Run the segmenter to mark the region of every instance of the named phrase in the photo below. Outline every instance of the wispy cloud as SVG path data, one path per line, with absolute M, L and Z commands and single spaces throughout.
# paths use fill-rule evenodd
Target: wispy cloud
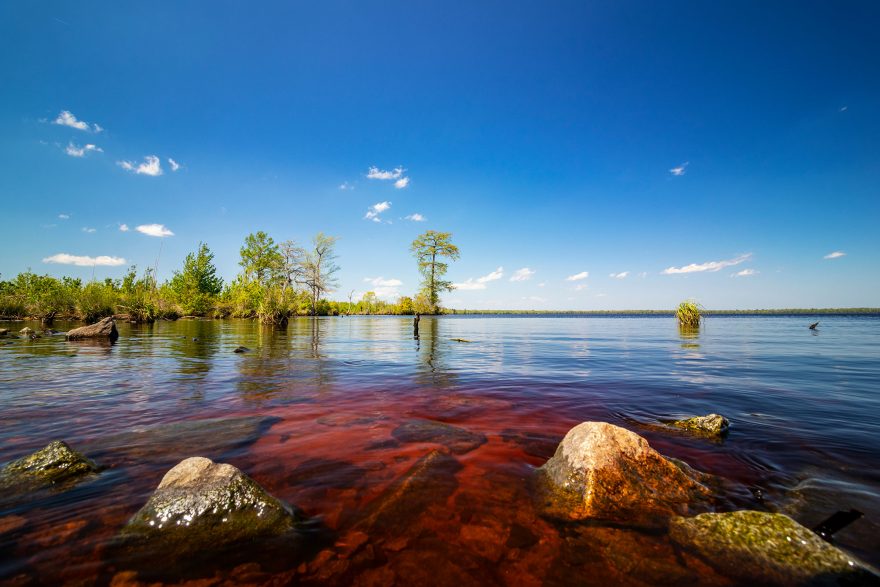
M 411 178 L 404 176 L 406 170 L 401 166 L 399 166 L 390 171 L 380 169 L 375 166 L 373 166 L 368 169 L 367 178 L 372 179 L 385 181 L 394 180 L 394 187 L 398 189 L 405 189 L 409 184 Z
M 841 251 L 835 251 L 828 254 L 823 257 L 825 259 L 835 259 L 840 258 L 846 256 L 846 253 L 845 253 Z
M 589 277 L 589 271 L 584 271 L 579 273 L 571 275 L 566 277 L 566 281 L 577 281 L 585 279 Z
M 578 284 L 573 287 L 574 291 L 581 291 L 588 288 L 588 285 L 586 284 Z
M 59 215 L 58 213 L 58 218 L 62 220 L 66 220 L 70 219 L 70 215 L 65 213 L 60 213 Z
M 363 219 L 371 220 L 378 223 L 382 221 L 380 214 L 391 208 L 391 202 L 387 201 L 383 201 L 373 205 L 368 210 Z
M 756 275 L 760 272 L 751 268 L 747 268 L 737 272 L 730 275 L 733 277 L 747 277 Z
M 159 176 L 163 174 L 159 158 L 153 155 L 149 155 L 145 157 L 143 162 L 139 164 L 129 161 L 118 161 L 117 164 L 124 169 L 133 173 L 151 176 Z
M 401 167 L 397 167 L 391 171 L 382 170 L 377 167 L 374 166 L 370 167 L 366 176 L 368 179 L 387 180 L 396 180 L 401 178 L 405 170 Z
M 426 217 L 419 213 L 414 213 L 405 217 L 406 220 L 409 220 L 415 222 L 423 222 L 427 220 Z
M 531 279 L 531 278 L 536 272 L 527 267 L 525 267 L 515 271 L 509 280 L 512 282 L 526 281 Z
M 119 225 L 119 230 L 122 232 L 128 232 L 130 229 L 128 225 L 124 223 L 123 223 Z
M 181 166 L 177 161 L 172 158 L 169 157 L 167 160 L 172 171 L 173 172 L 174 172 L 178 171 L 181 167 Z
M 538 283 L 537 286 L 542 288 L 546 286 L 546 282 L 540 282 L 542 283 Z
M 157 237 L 159 238 L 173 236 L 174 234 L 172 231 L 162 224 L 146 224 L 137 226 L 135 230 L 143 234 L 153 237 Z
M 344 191 L 350 191 L 355 189 L 354 185 L 346 181 L 344 182 L 338 186 L 338 189 Z
M 848 106 L 842 106 L 839 110 L 839 112 L 844 112 L 848 110 Z
M 702 272 L 716 272 L 726 267 L 733 266 L 740 264 L 751 259 L 752 254 L 748 253 L 729 260 L 714 261 L 710 261 L 698 264 L 694 263 L 680 267 L 669 267 L 660 273 L 667 275 L 695 273 Z
M 364 282 L 372 284 L 372 290 L 379 298 L 388 299 L 399 297 L 399 287 L 403 285 L 402 281 L 394 278 L 388 279 L 381 277 L 369 278 L 365 278 Z
M 677 177 L 682 176 L 686 174 L 687 167 L 689 166 L 689 162 L 684 162 L 684 163 L 676 167 L 669 169 L 670 174 Z
M 91 152 L 103 152 L 103 149 L 93 144 L 86 144 L 80 147 L 71 142 L 70 141 L 65 149 L 66 154 L 75 157 L 83 157 L 86 153 Z
M 99 124 L 91 125 L 84 121 L 78 120 L 76 116 L 69 111 L 63 109 L 52 123 L 56 125 L 66 126 L 72 128 L 83 131 L 98 133 L 104 130 Z
M 72 255 L 65 253 L 59 253 L 43 259 L 43 263 L 52 264 L 60 264 L 80 266 L 120 266 L 125 264 L 126 260 L 120 257 L 106 256 L 99 256 L 95 257 Z
M 91 234 L 96 232 L 96 229 L 91 227 L 82 227 L 82 232 Z
M 496 270 L 484 276 L 475 279 L 471 278 L 467 279 L 465 282 L 452 284 L 454 288 L 460 290 L 481 290 L 486 289 L 486 284 L 492 281 L 500 280 L 503 276 L 503 267 L 498 267 Z
M 609 274 L 610 278 L 620 279 L 624 279 L 628 276 L 630 272 L 628 271 L 624 271 L 619 273 L 613 273 Z

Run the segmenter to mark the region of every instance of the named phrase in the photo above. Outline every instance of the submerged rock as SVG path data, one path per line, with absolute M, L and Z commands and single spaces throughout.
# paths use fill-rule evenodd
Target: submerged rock
M 671 421 L 670 425 L 687 431 L 696 434 L 704 436 L 718 437 L 726 435 L 729 429 L 729 421 L 723 416 L 716 414 L 711 414 L 704 416 L 697 416 L 686 419 Z
M 663 522 L 670 517 L 704 509 L 710 492 L 703 483 L 708 477 L 686 466 L 665 458 L 650 447 L 645 439 L 630 431 L 604 422 L 585 422 L 570 430 L 559 445 L 554 456 L 538 470 L 537 485 L 538 507 L 544 514 L 566 520 L 577 520 L 591 518 L 652 525 Z
M 302 521 L 288 505 L 271 496 L 253 480 L 232 465 L 215 463 L 205 457 L 192 457 L 184 460 L 166 473 L 156 490 L 143 507 L 135 514 L 122 531 L 121 538 L 129 550 L 159 558 L 167 556 L 176 560 L 197 555 L 213 554 L 233 546 L 292 535 Z
M 19 334 L 23 336 L 27 336 L 33 334 L 34 330 L 29 327 L 23 327 L 19 332 Z
M 103 319 L 96 323 L 74 329 L 69 331 L 66 336 L 68 340 L 75 340 L 87 338 L 107 338 L 114 342 L 118 337 L 118 333 L 114 319 L 110 316 Z
M 80 453 L 72 449 L 64 441 L 54 441 L 42 449 L 6 465 L 0 472 L 0 491 L 5 492 L 19 493 L 70 481 L 81 476 L 98 471 L 97 465 Z
M 670 536 L 677 544 L 694 551 L 722 572 L 743 582 L 751 581 L 763 585 L 793 586 L 798 585 L 880 585 L 880 577 L 853 557 L 824 541 L 811 531 L 785 515 L 753 511 L 738 511 L 729 513 L 704 513 L 691 518 L 677 517 L 670 522 Z
M 363 531 L 372 537 L 390 540 L 407 540 L 407 535 L 420 532 L 420 528 L 415 522 L 432 504 L 443 504 L 459 485 L 454 475 L 462 469 L 462 465 L 449 453 L 433 450 L 419 460 L 403 475 L 392 483 L 390 487 L 368 506 L 363 517 L 355 524 L 355 529 Z
M 0 336 L 4 336 L 8 334 L 8 329 L 4 328 L 0 328 Z
M 405 422 L 392 431 L 392 436 L 397 440 L 404 443 L 426 442 L 441 444 L 449 448 L 453 453 L 461 455 L 471 451 L 486 443 L 487 439 L 485 435 L 473 432 L 460 427 L 432 420 L 414 419 Z

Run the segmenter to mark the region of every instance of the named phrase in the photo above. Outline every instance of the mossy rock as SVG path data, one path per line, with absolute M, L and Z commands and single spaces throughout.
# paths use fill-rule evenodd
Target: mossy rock
M 685 419 L 670 421 L 670 425 L 687 431 L 693 434 L 710 437 L 723 437 L 729 432 L 729 421 L 724 417 L 718 414 L 710 414 L 705 416 L 697 416 Z
M 671 538 L 682 547 L 693 551 L 723 573 L 743 582 L 752 582 L 763 585 L 795 586 L 802 585 L 880 585 L 880 577 L 858 560 L 823 540 L 811 531 L 785 515 L 745 510 L 728 513 L 704 513 L 691 518 L 677 517 L 671 520 L 669 532 Z
M 148 569 L 157 561 L 167 561 L 171 566 L 203 560 L 216 560 L 218 554 L 248 547 L 267 550 L 277 547 L 288 553 L 297 551 L 298 538 L 297 531 L 304 521 L 291 507 L 270 495 L 258 484 L 232 465 L 215 463 L 205 457 L 190 457 L 168 471 L 149 500 L 131 519 L 120 534 L 119 546 L 125 552 L 120 557 L 132 566 Z
M 100 469 L 95 463 L 62 441 L 53 441 L 44 448 L 18 460 L 11 462 L 0 471 L 0 491 L 9 491 L 16 493 L 69 482 L 88 474 L 96 472 Z

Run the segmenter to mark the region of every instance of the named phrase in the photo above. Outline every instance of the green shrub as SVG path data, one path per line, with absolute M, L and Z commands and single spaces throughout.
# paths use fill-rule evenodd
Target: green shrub
M 702 313 L 704 312 L 704 308 L 693 300 L 681 302 L 676 310 L 676 317 L 678 320 L 680 325 L 686 327 L 699 327 L 700 323 L 703 318 Z

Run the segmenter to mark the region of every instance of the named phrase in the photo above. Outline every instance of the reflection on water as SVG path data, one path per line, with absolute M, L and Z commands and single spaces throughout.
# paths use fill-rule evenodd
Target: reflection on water
M 185 455 L 200 454 L 238 465 L 274 494 L 314 515 L 338 537 L 328 553 L 299 569 L 274 569 L 276 581 L 429 583 L 442 571 L 462 584 L 571 584 L 590 576 L 592 583 L 724 582 L 683 553 L 674 553 L 666 537 L 624 528 L 558 527 L 537 516 L 531 506 L 527 480 L 572 425 L 595 418 L 626 426 L 647 437 L 658 450 L 728 479 L 737 489 L 728 497 L 732 505 L 783 510 L 811 525 L 836 510 L 855 507 L 867 515 L 839 534 L 839 543 L 875 563 L 880 562 L 880 426 L 876 383 L 880 378 L 880 320 L 874 317 L 824 317 L 819 337 L 799 317 L 715 318 L 700 330 L 681 330 L 671 318 L 585 318 L 423 317 L 415 333 L 411 317 L 296 318 L 283 328 L 244 321 L 185 320 L 144 325 L 121 324 L 118 343 L 68 342 L 61 336 L 0 339 L 0 462 L 6 462 L 60 438 L 100 459 L 110 469 L 72 491 L 0 510 L 0 582 L 16 577 L 46 583 L 113 578 L 105 545 L 143 503 L 166 471 Z M 733 424 L 727 440 L 715 443 L 663 431 L 662 420 L 713 412 L 724 414 Z M 434 449 L 446 447 L 439 427 L 419 441 L 418 422 L 442 423 L 458 429 L 450 438 L 476 435 L 486 440 L 464 454 L 424 460 Z M 616 550 L 651 561 L 633 575 L 623 571 Z M 369 511 L 398 511 L 397 515 L 372 524 Z M 386 502 L 395 491 L 409 497 L 401 503 Z M 233 353 L 240 344 L 251 351 Z

